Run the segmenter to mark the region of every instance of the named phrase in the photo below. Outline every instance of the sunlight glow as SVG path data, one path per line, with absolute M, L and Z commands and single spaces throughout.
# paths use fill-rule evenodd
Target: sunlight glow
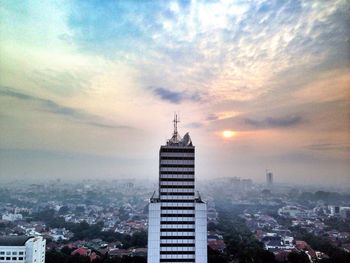
M 230 138 L 236 135 L 236 132 L 234 131 L 228 130 L 226 130 L 222 132 L 222 136 L 225 138 Z

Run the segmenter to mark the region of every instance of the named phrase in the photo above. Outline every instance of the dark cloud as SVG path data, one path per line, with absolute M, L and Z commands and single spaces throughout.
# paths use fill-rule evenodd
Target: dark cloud
M 165 101 L 172 102 L 170 103 L 178 104 L 184 101 L 192 101 L 197 102 L 201 100 L 201 98 L 199 94 L 198 93 L 194 93 L 190 94 L 186 92 L 182 92 L 174 91 L 161 87 L 150 87 L 150 88 L 153 92 L 154 95 Z
M 98 116 L 89 113 L 80 109 L 78 109 L 61 105 L 51 100 L 45 99 L 31 95 L 26 94 L 7 87 L 0 87 L 0 96 L 6 97 L 10 97 L 36 104 L 40 105 L 44 111 L 59 115 L 62 115 L 68 117 L 73 120 L 89 125 L 102 128 L 132 128 L 127 126 L 104 123 L 102 118 Z
M 0 87 L 0 95 L 3 96 L 13 97 L 19 99 L 26 100 L 30 100 L 34 101 L 39 100 L 33 96 L 28 95 L 14 91 L 13 91 L 9 89 L 4 87 Z
M 301 124 L 304 120 L 301 116 L 297 115 L 289 115 L 291 116 L 277 117 L 268 117 L 262 120 L 258 120 L 249 118 L 244 118 L 244 122 L 250 126 L 252 126 L 259 129 L 262 128 L 283 128 L 292 127 Z
M 46 110 L 52 113 L 53 113 L 61 115 L 70 116 L 76 118 L 80 118 L 80 119 L 89 117 L 89 114 L 77 109 L 60 105 L 50 100 L 43 100 L 41 101 L 45 107 Z

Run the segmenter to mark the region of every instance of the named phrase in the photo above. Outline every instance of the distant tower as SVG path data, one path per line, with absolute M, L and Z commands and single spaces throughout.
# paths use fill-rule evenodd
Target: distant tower
M 272 187 L 273 183 L 273 173 L 270 171 L 266 170 L 266 182 L 268 187 Z
M 178 119 L 175 114 L 174 123 L 174 131 L 172 137 L 168 140 L 166 144 L 160 147 L 159 158 L 159 190 L 150 198 L 149 210 L 148 243 L 148 263 L 158 263 L 162 262 L 167 263 L 181 262 L 202 263 L 207 263 L 207 205 L 201 199 L 199 195 L 195 190 L 195 148 L 188 133 L 186 133 L 182 139 L 177 130 Z

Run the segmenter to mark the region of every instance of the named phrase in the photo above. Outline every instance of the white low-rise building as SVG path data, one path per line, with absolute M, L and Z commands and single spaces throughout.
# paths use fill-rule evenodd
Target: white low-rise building
M 23 218 L 22 214 L 14 213 L 7 213 L 2 215 L 2 220 L 6 221 L 10 221 L 13 222 L 18 220 L 22 220 Z
M 2 236 L 0 239 L 0 263 L 45 263 L 46 240 L 39 236 L 35 237 L 31 236 Z

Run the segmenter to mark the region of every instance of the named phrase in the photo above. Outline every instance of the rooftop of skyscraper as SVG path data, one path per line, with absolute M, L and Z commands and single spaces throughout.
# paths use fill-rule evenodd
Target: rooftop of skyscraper
M 193 146 L 191 138 L 188 132 L 182 138 L 179 134 L 177 128 L 177 124 L 179 121 L 177 115 L 175 114 L 173 122 L 174 122 L 174 129 L 172 137 L 168 140 L 166 146 L 177 146 L 182 147 Z

